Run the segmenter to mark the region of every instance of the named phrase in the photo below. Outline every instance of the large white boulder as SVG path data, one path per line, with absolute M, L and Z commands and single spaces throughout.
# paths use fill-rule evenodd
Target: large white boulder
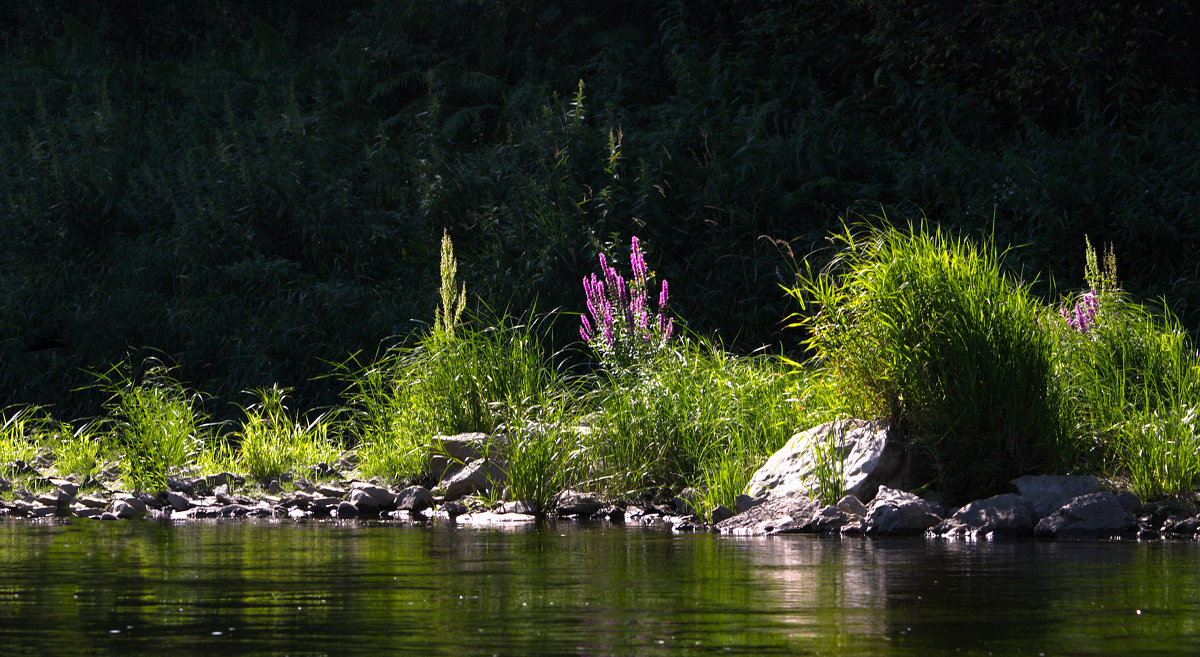
M 841 461 L 843 493 L 864 500 L 872 499 L 881 484 L 897 484 L 905 476 L 906 462 L 904 444 L 892 433 L 887 422 L 846 419 L 823 424 L 795 435 L 755 473 L 747 487 L 746 494 L 755 498 L 768 498 L 798 494 L 815 496 L 818 491 L 818 471 L 823 465 L 820 459 L 832 457 Z

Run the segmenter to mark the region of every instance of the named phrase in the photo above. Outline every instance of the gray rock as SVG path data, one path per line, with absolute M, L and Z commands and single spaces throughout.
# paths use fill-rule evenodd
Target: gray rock
M 396 509 L 417 512 L 433 506 L 433 498 L 431 493 L 427 488 L 418 485 L 416 486 L 410 486 L 400 491 L 396 498 Z
M 1067 476 L 1027 475 L 1010 481 L 1012 491 L 1024 497 L 1033 504 L 1038 518 L 1044 518 L 1059 509 L 1065 504 L 1078 496 L 1101 492 L 1101 482 L 1094 476 Z
M 307 510 L 315 516 L 321 517 L 328 516 L 339 506 L 342 501 L 338 498 L 332 497 L 316 497 L 311 500 L 308 506 Z
M 351 449 L 341 452 L 333 465 L 336 470 L 344 472 L 352 471 L 358 467 L 360 460 L 356 450 Z
M 336 517 L 340 519 L 350 519 L 357 518 L 360 514 L 359 508 L 349 501 L 342 501 L 337 505 L 336 512 Z
M 184 494 L 189 496 L 195 494 L 197 481 L 204 481 L 201 479 L 168 475 L 167 480 L 167 487 L 168 491 L 172 491 Z
M 79 488 L 78 484 L 68 479 L 52 478 L 49 482 L 56 488 L 57 496 L 56 505 L 60 506 L 69 505 L 74 499 L 78 492 Z
M 723 505 L 719 505 L 712 511 L 711 523 L 716 524 L 734 516 L 736 512 Z
M 192 480 L 193 492 L 200 494 L 207 494 L 211 493 L 221 486 L 224 486 L 226 491 L 233 487 L 240 486 L 245 484 L 245 478 L 229 472 L 223 472 L 206 476 L 200 479 Z
M 339 478 L 339 473 L 334 467 L 327 463 L 322 462 L 308 467 L 304 469 L 306 476 L 310 477 L 314 480 L 324 480 Z
M 104 520 L 116 520 L 120 519 L 118 515 L 112 512 L 103 512 L 99 517 L 99 519 Z
M 1134 492 L 1127 490 L 1121 490 L 1114 493 L 1124 509 L 1131 514 L 1135 514 L 1141 509 L 1142 505 L 1140 498 Z
M 500 514 L 520 514 L 534 516 L 540 515 L 536 506 L 530 501 L 518 500 L 520 501 L 511 501 L 502 503 L 495 511 Z
M 675 513 L 685 516 L 698 516 L 697 509 L 700 495 L 698 491 L 693 488 L 687 487 L 672 499 Z
M 715 529 L 722 534 L 747 535 L 762 535 L 780 533 L 789 533 L 808 530 L 811 519 L 822 507 L 806 495 L 795 493 L 788 495 L 776 496 L 741 513 L 717 523 Z
M 742 513 L 766 501 L 767 497 L 755 497 L 744 494 L 739 494 L 735 499 L 735 507 L 736 513 Z
M 1193 538 L 1200 530 L 1200 516 L 1196 516 L 1173 521 L 1169 521 L 1163 525 L 1163 533 L 1170 536 Z
M 1004 494 L 972 502 L 958 510 L 950 517 L 930 529 L 929 534 L 946 537 L 969 537 L 974 538 L 1027 536 L 1033 534 L 1034 527 L 1038 520 L 1034 505 L 1024 497 L 1014 494 Z
M 1137 531 L 1137 522 L 1123 507 L 1115 495 L 1109 492 L 1097 492 L 1074 498 L 1059 509 L 1039 521 L 1035 528 L 1035 535 L 1044 537 L 1079 539 L 1109 538 L 1115 536 L 1131 534 Z
M 590 516 L 600 511 L 604 506 L 604 502 L 594 494 L 567 490 L 560 493 L 556 498 L 553 505 L 558 514 L 564 516 Z
M 458 501 L 447 501 L 440 506 L 439 511 L 439 515 L 441 515 L 452 520 L 468 512 L 466 505 Z
M 251 518 L 264 519 L 275 517 L 276 514 L 274 509 L 268 506 L 260 506 L 249 507 L 245 517 Z M 285 515 L 281 513 L 280 516 Z
M 88 495 L 90 496 L 85 496 L 76 498 L 75 502 L 82 505 L 90 508 L 103 509 L 108 506 L 108 501 L 100 497 Z
M 103 513 L 100 509 L 76 505 L 73 509 L 73 516 L 80 518 L 99 518 Z
M 287 518 L 294 520 L 299 520 L 311 517 L 311 513 L 302 509 L 296 508 L 291 508 L 286 511 Z
M 880 486 L 874 500 L 869 504 L 865 525 L 865 533 L 873 535 L 893 535 L 918 534 L 939 523 L 942 519 L 934 513 L 928 502 L 913 494 L 889 488 L 885 486 Z
M 328 497 L 343 498 L 348 491 L 343 487 L 330 484 L 323 484 L 316 487 L 316 492 L 323 496 Z
M 360 515 L 369 516 L 377 515 L 381 511 L 381 506 L 378 501 L 369 493 L 361 489 L 354 489 L 348 493 L 345 501 L 354 506 L 356 510 L 356 516 Z M 340 512 L 341 506 L 339 503 L 339 517 L 343 517 Z
M 186 497 L 178 493 L 169 490 L 165 495 L 166 503 L 175 511 L 185 511 L 193 506 L 191 501 Z
M 146 514 L 147 508 L 146 504 L 141 500 L 133 496 L 123 496 L 115 499 L 108 505 L 108 511 L 122 519 L 141 518 Z
M 216 506 L 196 506 L 183 511 L 174 511 L 171 516 L 172 520 L 211 519 L 221 517 L 222 507 Z
M 430 443 L 434 453 L 443 455 L 455 461 L 463 463 L 483 457 L 490 438 L 487 434 L 479 432 L 473 432 L 449 436 L 435 436 Z
M 482 512 L 480 513 L 469 513 L 456 516 L 455 521 L 461 524 L 486 525 L 503 525 L 524 524 L 533 522 L 537 520 L 536 516 L 531 514 Z
M 36 473 L 34 466 L 23 460 L 19 459 L 2 465 L 0 468 L 8 471 L 15 476 L 27 475 Z
M 456 500 L 471 494 L 486 494 L 497 488 L 503 487 L 507 482 L 506 474 L 496 461 L 481 458 L 467 462 L 463 469 L 448 479 L 441 482 L 436 490 L 447 500 Z
M 752 497 L 762 497 L 797 494 L 810 495 L 818 489 L 818 468 L 822 465 L 818 458 L 831 440 L 834 445 L 834 455 L 842 460 L 842 481 L 844 493 L 863 499 L 871 499 L 881 484 L 902 485 L 908 476 L 906 451 L 902 440 L 890 430 L 886 422 L 848 419 L 824 424 L 794 435 L 783 448 L 774 453 L 752 477 L 745 492 Z
M 347 499 L 353 503 L 363 511 L 376 512 L 390 510 L 396 507 L 397 495 L 391 491 L 375 484 L 363 482 L 353 482 Z
M 439 454 L 433 454 L 430 458 L 430 473 L 434 481 L 440 482 L 457 474 L 463 468 L 464 463 L 453 459 L 445 455 Z
M 245 517 L 250 511 L 249 507 L 239 504 L 228 504 L 220 508 L 220 517 L 227 518 L 234 518 Z
M 809 521 L 807 529 L 819 533 L 840 533 L 845 526 L 851 522 L 862 518 L 862 516 L 849 513 L 840 507 L 830 505 L 816 511 Z
M 8 491 L 12 489 L 12 483 L 8 480 L 0 476 L 0 492 Z
M 855 495 L 846 495 L 837 502 L 836 506 L 844 512 L 853 516 L 865 517 L 868 512 L 867 508 Z

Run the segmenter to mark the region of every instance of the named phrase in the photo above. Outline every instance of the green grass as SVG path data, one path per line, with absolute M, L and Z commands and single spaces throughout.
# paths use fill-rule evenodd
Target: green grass
M 438 330 L 425 334 L 415 346 L 391 348 L 375 362 L 355 367 L 352 361 L 342 368 L 351 383 L 347 401 L 354 411 L 363 473 L 391 478 L 420 478 L 426 471 L 431 437 L 477 431 L 491 434 L 504 425 L 525 416 L 530 408 L 548 406 L 564 384 L 551 367 L 531 312 L 529 321 L 515 324 L 505 316 L 476 316 L 458 326 L 453 334 Z
M 504 466 L 507 482 L 506 496 L 511 499 L 530 502 L 540 511 L 548 510 L 556 496 L 564 490 L 576 487 L 582 483 L 583 467 L 587 457 L 587 448 L 581 445 L 579 433 L 570 416 L 565 414 L 561 408 L 529 407 L 505 427 L 506 435 Z
M 891 418 L 924 453 L 931 468 L 931 485 L 954 498 L 964 498 L 997 490 L 1009 479 L 1031 470 L 1055 467 L 1059 451 L 1058 401 L 1049 385 L 1052 373 L 1051 340 L 1038 324 L 1043 306 L 1025 287 L 1003 271 L 995 248 L 910 225 L 908 229 L 846 230 L 835 237 L 842 249 L 829 267 L 819 272 L 806 272 L 793 294 L 812 311 L 800 320 L 818 364 L 841 388 L 853 413 L 866 418 Z
M 1091 468 L 1127 477 L 1134 491 L 1148 500 L 1193 492 L 1200 469 L 1200 437 L 1195 426 L 1200 406 L 1200 360 L 1187 335 L 1167 309 L 1155 313 L 1118 291 L 1100 295 L 1100 308 L 1095 325 L 1085 333 L 1073 330 L 1061 321 L 1048 322 L 1055 334 L 1056 384 L 1064 399 L 1064 422 L 1075 441 L 1075 450 Z
M 319 413 L 302 413 L 280 386 L 258 389 L 238 422 L 207 424 L 206 397 L 189 389 L 157 360 L 115 366 L 99 377 L 98 388 L 108 394 L 107 415 L 74 427 L 33 406 L 8 412 L 0 429 L 0 463 L 49 455 L 58 474 L 87 477 L 115 459 L 129 487 L 160 491 L 171 473 L 241 472 L 263 483 L 320 463 L 333 464 L 347 447 L 356 450 L 360 476 L 429 483 L 433 436 L 486 432 L 507 476 L 506 498 L 527 500 L 544 511 L 562 489 L 575 488 L 601 492 L 614 499 L 669 498 L 688 486 L 697 489 L 699 511 L 706 516 L 718 505 L 732 506 L 755 470 L 796 432 L 839 418 L 889 419 L 900 427 L 925 464 L 928 486 L 956 499 L 994 494 L 1012 477 L 1033 473 L 1088 473 L 1123 478 L 1146 500 L 1193 493 L 1200 473 L 1200 358 L 1183 328 L 1167 310 L 1150 310 L 1118 287 L 1109 255 L 1102 273 L 1088 244 L 1088 278 L 1100 293 L 1095 323 L 1081 331 L 1006 270 L 996 248 L 921 226 L 846 229 L 833 239 L 840 249 L 827 268 L 804 272 L 790 292 L 803 306 L 795 325 L 806 334 L 809 358 L 801 362 L 773 354 L 733 355 L 715 340 L 690 334 L 670 340 L 661 351 L 627 368 L 563 371 L 560 355 L 547 351 L 555 315 L 514 317 L 488 311 L 461 314 L 449 241 L 443 252 L 442 299 L 435 328 L 365 364 L 352 358 L 337 368 L 347 387 L 340 405 Z M 832 504 L 843 492 L 841 465 L 832 444 L 817 447 L 822 462 L 813 496 Z
M 334 463 L 343 449 L 340 436 L 341 428 L 336 412 L 321 413 L 310 419 L 300 419 L 286 406 L 287 391 L 276 386 L 252 391 L 257 401 L 246 409 L 246 416 L 235 436 L 239 445 L 237 461 L 245 472 L 261 482 L 265 482 L 303 467 Z M 227 460 L 229 451 L 227 444 L 215 444 L 211 458 L 217 463 Z
M 741 358 L 730 355 L 708 339 L 692 338 L 675 342 L 657 358 L 625 377 L 602 377 L 585 399 L 591 411 L 579 418 L 586 430 L 583 436 L 590 481 L 612 495 L 627 496 L 646 492 L 668 496 L 690 485 L 704 491 L 702 504 L 709 510 L 719 504 L 731 505 L 759 464 L 806 423 L 806 411 L 798 402 L 792 378 L 779 361 L 764 356 Z
M 98 376 L 98 387 L 111 395 L 106 405 L 111 415 L 110 433 L 111 447 L 119 453 L 125 482 L 136 490 L 158 491 L 166 488 L 168 472 L 193 464 L 204 439 L 204 416 L 200 409 L 201 395 L 188 390 L 171 376 L 170 369 L 153 360 L 146 362 L 142 373 L 136 377 L 127 364 L 118 365 Z
M 18 460 L 28 462 L 35 458 L 39 444 L 37 435 L 48 424 L 48 419 L 42 415 L 37 407 L 26 407 L 18 409 L 11 410 L 4 416 L 2 425 L 0 425 L 0 464 L 7 464 Z

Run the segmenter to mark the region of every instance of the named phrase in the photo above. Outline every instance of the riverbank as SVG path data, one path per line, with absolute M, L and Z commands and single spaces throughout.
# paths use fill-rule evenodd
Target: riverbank
M 465 494 L 526 502 L 535 513 L 554 512 L 563 490 L 587 491 L 605 500 L 670 500 L 687 491 L 692 512 L 708 520 L 720 508 L 734 509 L 756 470 L 798 431 L 843 418 L 889 418 L 917 467 L 900 488 L 958 505 L 1008 491 L 1008 482 L 1024 475 L 1074 473 L 1122 480 L 1140 500 L 1191 499 L 1200 473 L 1200 440 L 1194 419 L 1200 411 L 1200 357 L 1169 311 L 1151 311 L 1119 289 L 1111 253 L 1101 260 L 1088 244 L 1087 291 L 1046 303 L 1002 267 L 996 249 L 921 226 L 848 228 L 832 239 L 844 249 L 835 267 L 801 273 L 793 293 L 803 309 L 794 325 L 809 336 L 804 363 L 766 353 L 738 357 L 704 336 L 673 334 L 664 280 L 655 317 L 646 296 L 650 274 L 633 239 L 628 281 L 602 257 L 602 276 L 585 282 L 588 312 L 580 332 L 597 361 L 591 370 L 570 372 L 544 344 L 555 315 L 466 314 L 449 238 L 443 240 L 441 303 L 432 331 L 370 359 L 348 358 L 332 374 L 344 382 L 343 404 L 332 408 L 298 411 L 280 385 L 254 390 L 238 421 L 212 422 L 203 395 L 173 378 L 173 369 L 157 360 L 118 364 L 97 376 L 96 391 L 107 396 L 105 417 L 68 423 L 35 406 L 10 410 L 0 426 L 0 476 L 32 481 L 19 501 L 23 513 L 52 506 L 52 480 L 152 496 L 171 491 L 172 480 L 234 473 L 244 485 L 277 496 L 290 481 L 372 481 L 385 486 L 437 485 L 457 466 L 475 478 Z M 846 454 L 828 439 L 807 446 L 815 476 L 802 490 L 832 506 L 848 490 Z M 443 436 L 483 435 L 470 447 Z
M 503 486 L 503 473 L 477 452 L 460 461 L 465 452 L 486 443 L 487 436 L 472 434 L 443 438 L 442 479 L 432 490 L 420 485 L 389 485 L 377 478 L 365 480 L 356 468 L 358 458 L 352 451 L 341 454 L 335 464 L 321 464 L 262 483 L 228 472 L 197 476 L 171 476 L 160 493 L 133 492 L 121 485 L 117 471 L 103 471 L 81 482 L 77 476 L 59 477 L 47 461 L 6 463 L 3 468 L 16 476 L 0 479 L 0 518 L 15 520 L 87 519 L 165 522 L 248 520 L 271 522 L 299 522 L 325 520 L 366 520 L 427 525 L 474 526 L 517 526 L 557 518 L 659 527 L 676 532 L 712 532 L 742 536 L 804 533 L 841 536 L 924 536 L 943 539 L 986 540 L 1031 537 L 1082 540 L 1200 540 L 1200 508 L 1195 497 L 1144 503 L 1131 491 L 1093 477 L 1027 476 L 1009 483 L 1012 491 L 956 507 L 883 486 L 866 503 L 850 494 L 829 505 L 797 492 L 756 497 L 739 495 L 736 511 L 721 507 L 708 516 L 696 508 L 697 494 L 692 488 L 670 499 L 641 498 L 612 500 L 589 492 L 559 491 L 543 509 L 528 500 L 503 500 L 496 489 Z

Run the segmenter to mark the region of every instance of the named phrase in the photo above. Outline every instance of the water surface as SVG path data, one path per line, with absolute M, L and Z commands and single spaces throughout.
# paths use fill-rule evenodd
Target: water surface
M 806 536 L 735 538 L 599 525 L 554 524 L 520 530 L 322 523 L 296 524 L 247 523 L 158 525 L 147 522 L 77 522 L 59 525 L 0 520 L 0 654 L 59 655 L 741 655 L 1200 655 L 1200 547 L 1193 543 L 944 542 L 921 539 L 835 539 Z

